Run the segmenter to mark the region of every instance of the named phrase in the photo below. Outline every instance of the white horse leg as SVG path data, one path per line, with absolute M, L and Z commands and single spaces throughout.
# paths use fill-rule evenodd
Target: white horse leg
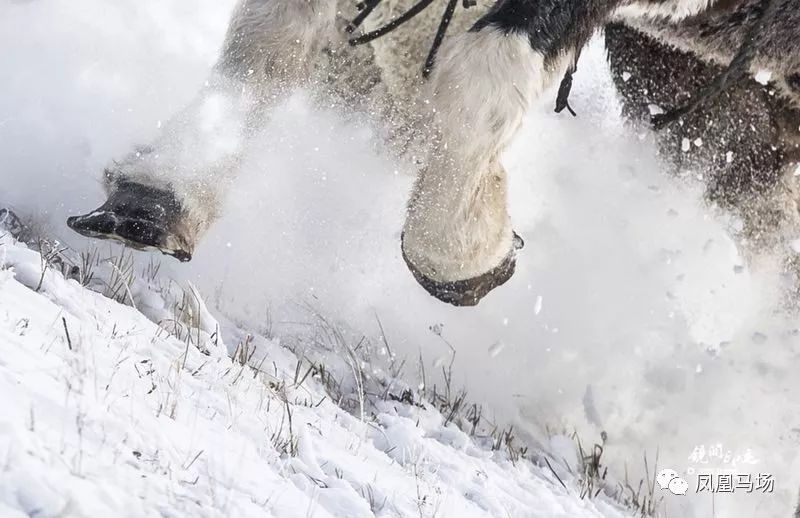
M 243 147 L 264 109 L 292 88 L 302 85 L 309 79 L 318 54 L 334 36 L 335 0 L 243 0 L 232 17 L 220 58 L 206 84 L 191 104 L 168 121 L 152 145 L 138 149 L 106 170 L 105 181 L 108 199 L 100 208 L 84 216 L 69 218 L 68 225 L 80 233 L 91 237 L 112 238 L 139 249 L 157 249 L 183 260 L 189 260 L 199 239 L 217 216 L 225 189 L 235 175 Z

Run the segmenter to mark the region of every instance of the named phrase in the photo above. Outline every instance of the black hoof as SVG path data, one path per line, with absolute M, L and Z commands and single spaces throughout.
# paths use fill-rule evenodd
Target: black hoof
M 82 235 L 92 238 L 117 240 L 127 246 L 141 250 L 157 250 L 183 261 L 190 261 L 192 251 L 174 230 L 181 216 L 181 208 L 174 195 L 169 191 L 124 181 L 118 183 L 115 190 L 102 206 L 86 215 L 69 217 L 66 222 L 70 228 Z
M 418 283 L 431 295 L 439 300 L 459 307 L 468 306 L 475 306 L 492 290 L 508 281 L 514 275 L 516 262 L 516 251 L 522 248 L 524 244 L 520 237 L 514 232 L 513 249 L 498 266 L 483 274 L 472 278 L 455 281 L 436 281 L 424 275 L 410 262 L 403 249 L 402 254 L 407 266 Z

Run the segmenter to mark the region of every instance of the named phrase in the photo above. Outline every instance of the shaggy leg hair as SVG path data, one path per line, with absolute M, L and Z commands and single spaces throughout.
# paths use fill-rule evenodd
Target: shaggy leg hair
M 730 88 L 714 108 L 685 116 L 683 131 L 672 129 L 660 140 L 680 162 L 689 157 L 673 151 L 695 130 L 708 146 L 692 154 L 712 164 L 711 196 L 733 206 L 750 194 L 766 192 L 783 178 L 783 167 L 800 153 L 800 126 L 790 106 L 800 106 L 800 13 L 795 0 L 499 0 L 469 28 L 445 39 L 418 103 L 410 102 L 421 82 L 419 49 L 430 45 L 426 29 L 437 25 L 429 10 L 362 54 L 345 51 L 343 24 L 336 21 L 337 0 L 242 0 L 232 19 L 219 62 L 198 99 L 169 122 L 153 145 L 138 150 L 106 171 L 108 201 L 93 213 L 68 220 L 71 227 L 84 235 L 117 239 L 137 248 L 154 248 L 188 261 L 197 242 L 218 214 L 221 195 L 235 173 L 244 143 L 273 103 L 292 88 L 311 83 L 325 85 L 348 103 L 369 92 L 369 111 L 392 121 L 390 134 L 422 132 L 426 145 L 410 202 L 401 245 L 404 258 L 415 277 L 432 295 L 455 305 L 472 305 L 514 273 L 515 252 L 522 244 L 512 229 L 506 206 L 506 173 L 499 160 L 515 134 L 528 107 L 572 66 L 593 32 L 614 20 L 636 29 L 623 38 L 613 38 L 629 28 L 610 27 L 612 59 L 642 68 L 636 81 L 655 81 L 665 86 L 646 100 L 670 109 L 674 101 L 686 99 L 727 65 L 766 5 L 776 6 L 777 13 L 757 44 L 752 71 L 768 68 L 779 95 L 773 98 L 751 83 Z M 413 0 L 381 3 L 375 11 L 384 19 Z M 647 118 L 641 97 L 629 96 L 628 111 Z M 458 13 L 450 33 L 476 18 Z M 785 204 L 779 213 L 789 214 L 794 202 Z M 623 95 L 633 87 L 618 80 Z M 423 124 L 403 129 L 411 119 Z M 664 41 L 678 48 L 664 50 Z
M 514 136 L 529 105 L 566 67 L 566 59 L 562 58 L 553 63 L 553 72 L 545 72 L 543 54 L 532 49 L 524 35 L 505 34 L 490 26 L 458 36 L 442 49 L 429 92 L 435 146 L 417 180 L 410 201 L 403 236 L 404 257 L 417 278 L 433 295 L 456 305 L 473 305 L 493 287 L 501 283 L 513 273 L 513 232 L 506 208 L 506 173 L 499 161 L 500 154 Z
M 649 70 L 642 78 L 656 79 L 662 87 L 654 97 L 666 107 L 675 107 L 675 99 L 686 99 L 715 77 L 733 57 L 752 24 L 769 0 L 565 0 L 502 0 L 466 34 L 451 41 L 436 66 L 430 94 L 436 138 L 434 148 L 421 171 L 411 200 L 402 244 L 405 260 L 418 281 L 434 296 L 457 305 L 475 304 L 490 290 L 506 281 L 513 272 L 513 234 L 506 210 L 505 175 L 498 158 L 513 135 L 527 106 L 569 67 L 594 30 L 611 20 L 618 20 L 672 44 L 680 44 L 685 53 L 669 51 L 655 60 L 652 50 L 657 43 L 637 33 L 639 40 L 617 46 L 622 60 L 640 60 L 640 66 Z M 733 204 L 755 190 L 762 192 L 777 186 L 790 156 L 796 155 L 798 147 L 797 120 L 790 104 L 796 101 L 800 52 L 800 12 L 787 0 L 773 0 L 779 2 L 776 18 L 760 42 L 753 63 L 754 71 L 769 67 L 781 95 L 776 99 L 750 85 L 732 88 L 725 96 L 734 100 L 732 109 L 719 99 L 721 108 L 711 112 L 705 111 L 686 117 L 684 131 L 669 131 L 661 142 L 682 147 L 688 130 L 698 130 L 692 141 L 707 134 L 711 142 L 705 153 L 712 166 L 725 159 L 726 167 L 716 167 L 711 189 L 714 198 Z M 797 220 L 794 204 L 785 197 L 770 199 L 784 205 L 778 212 Z M 729 154 L 721 148 L 738 144 L 732 166 L 727 166 Z M 686 157 L 673 153 L 681 162 Z M 771 211 L 753 212 L 765 216 Z
M 671 46 L 693 54 L 703 61 L 725 66 L 731 61 L 749 29 L 765 8 L 767 0 L 718 0 L 709 2 L 709 8 L 696 15 L 679 20 L 674 20 L 632 15 L 623 7 L 615 13 L 618 20 Z M 757 46 L 751 72 L 755 74 L 761 70 L 771 71 L 772 80 L 784 96 L 800 107 L 800 85 L 798 81 L 800 68 L 800 11 L 795 0 L 768 0 L 777 2 L 777 11 L 769 26 L 760 36 L 761 40 Z
M 716 101 L 701 111 L 685 115 L 681 124 L 674 124 L 656 134 L 661 153 L 674 167 L 676 172 L 702 172 L 707 185 L 707 196 L 710 201 L 741 214 L 749 246 L 760 250 L 776 245 L 783 228 L 789 226 L 800 228 L 794 198 L 794 165 L 800 158 L 797 145 L 800 132 L 800 112 L 792 107 L 789 99 L 774 93 L 781 88 L 774 84 L 762 85 L 749 77 L 722 93 Z M 615 22 L 605 28 L 605 40 L 613 79 L 623 101 L 623 115 L 631 121 L 648 122 L 653 110 L 663 109 L 686 102 L 706 84 L 722 72 L 722 67 L 712 62 L 703 61 L 695 54 L 672 47 L 630 27 Z
M 237 169 L 243 146 L 267 107 L 286 92 L 308 80 L 322 48 L 335 38 L 334 26 L 336 9 L 336 0 L 243 0 L 236 10 L 230 23 L 221 56 L 204 88 L 190 105 L 170 120 L 152 145 L 138 149 L 106 170 L 105 181 L 109 201 L 92 213 L 67 220 L 71 228 L 90 237 L 113 238 L 140 249 L 157 249 L 183 260 L 189 260 L 198 240 L 218 214 L 222 195 Z
M 454 305 L 474 305 L 490 290 L 506 281 L 513 274 L 516 245 L 506 206 L 506 175 L 499 158 L 515 134 L 527 109 L 545 89 L 561 78 L 593 31 L 596 21 L 605 17 L 610 9 L 609 3 L 583 0 L 557 1 L 504 0 L 500 2 L 468 32 L 452 39 L 443 47 L 435 65 L 427 98 L 430 102 L 434 144 L 417 180 L 409 205 L 402 243 L 404 258 L 417 279 L 431 294 Z

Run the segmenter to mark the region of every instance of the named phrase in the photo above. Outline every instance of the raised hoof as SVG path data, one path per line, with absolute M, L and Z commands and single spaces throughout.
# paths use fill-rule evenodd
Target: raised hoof
M 174 230 L 181 217 L 181 208 L 172 192 L 130 182 L 119 182 L 107 201 L 99 208 L 85 215 L 69 217 L 66 222 L 69 227 L 80 234 L 90 238 L 109 239 L 120 242 L 126 246 L 140 250 L 157 250 L 174 257 L 181 261 L 190 261 L 192 251 Z
M 472 278 L 454 281 L 439 281 L 429 278 L 417 269 L 410 261 L 403 250 L 403 259 L 417 282 L 431 295 L 439 300 L 458 307 L 469 306 L 476 306 L 482 298 L 495 288 L 503 284 L 514 275 L 516 263 L 516 251 L 524 247 L 524 242 L 520 236 L 514 233 L 513 248 L 498 266 L 483 274 Z

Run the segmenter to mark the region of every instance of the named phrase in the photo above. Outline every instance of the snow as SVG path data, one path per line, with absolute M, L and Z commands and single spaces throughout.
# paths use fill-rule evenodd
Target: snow
M 39 294 L 40 261 L 34 252 L 5 242 L 0 254 L 15 270 L 0 270 L 0 304 L 4 424 L 0 455 L 15 455 L 13 477 L 4 470 L 0 502 L 18 512 L 74 506 L 74 514 L 131 510 L 128 514 L 259 513 L 361 513 L 370 493 L 402 514 L 418 515 L 417 481 L 441 514 L 485 507 L 484 514 L 505 516 L 505 497 L 523 514 L 579 516 L 577 509 L 614 517 L 613 509 L 575 500 L 575 481 L 567 481 L 569 497 L 546 469 L 486 454 L 485 445 L 438 423 L 442 415 L 405 406 L 367 409 L 381 418 L 362 427 L 358 405 L 343 412 L 327 400 L 315 409 L 294 405 L 300 447 L 295 457 L 278 455 L 269 438 L 280 427 L 281 405 L 263 408 L 275 389 L 238 371 L 226 357 L 253 334 L 257 359 L 264 354 L 276 380 L 293 380 L 298 359 L 286 347 L 334 367 L 350 395 L 359 393 L 347 352 L 329 345 L 330 331 L 320 331 L 320 316 L 347 329 L 347 337 L 389 344 L 379 362 L 364 367 L 371 380 L 387 375 L 387 358 L 407 363 L 397 384 L 426 390 L 442 386 L 442 370 L 452 363 L 452 386 L 464 389 L 494 423 L 513 425 L 516 436 L 533 448 L 564 453 L 563 431 L 576 431 L 586 446 L 607 435 L 603 459 L 617 480 L 627 471 L 634 484 L 646 476 L 642 457 L 677 471 L 691 483 L 687 496 L 663 495 L 666 516 L 788 516 L 800 486 L 798 377 L 794 373 L 800 346 L 795 318 L 781 307 L 785 277 L 780 256 L 743 257 L 735 245 L 742 221 L 703 204 L 696 171 L 681 182 L 664 173 L 649 134 L 624 127 L 598 42 L 583 53 L 571 100 L 581 116 L 575 119 L 552 114 L 555 91 L 545 95 L 504 160 L 511 182 L 511 211 L 515 230 L 527 240 L 514 277 L 474 308 L 453 308 L 435 301 L 413 282 L 399 254 L 399 232 L 415 166 L 389 156 L 377 141 L 378 130 L 369 117 L 320 104 L 301 91 L 277 107 L 245 155 L 223 214 L 188 265 L 162 261 L 158 287 L 144 282 L 109 290 L 100 282 L 113 274 L 105 259 L 121 253 L 101 246 L 101 273 L 92 287 L 138 309 L 123 307 L 46 271 Z M 99 179 L 103 166 L 157 135 L 158 125 L 191 101 L 216 57 L 232 2 L 99 1 L 40 1 L 4 3 L 0 13 L 0 58 L 0 178 L 0 203 L 37 220 L 50 235 L 76 250 L 90 250 L 94 244 L 66 231 L 64 218 L 94 208 L 103 200 Z M 734 469 L 773 473 L 775 494 L 694 494 L 690 472 L 705 466 L 731 468 L 729 464 L 692 455 L 701 446 L 759 460 Z M 289 391 L 317 403 L 325 393 L 314 378 Z M 180 337 L 193 336 L 192 348 L 158 330 L 153 320 Z M 141 273 L 152 257 L 135 253 L 135 268 Z M 426 452 L 417 468 L 403 448 Z M 65 349 L 64 315 L 76 349 Z M 184 301 L 178 319 L 172 319 L 176 300 Z M 342 483 L 330 465 L 346 473 Z
M 756 81 L 763 85 L 768 85 L 772 77 L 772 73 L 770 70 L 762 69 L 756 73 L 754 77 Z
M 259 372 L 231 361 L 225 354 L 206 356 L 164 331 L 133 308 L 114 302 L 49 269 L 37 293 L 42 266 L 37 254 L 7 237 L 0 239 L 3 260 L 0 281 L 0 390 L 4 411 L 0 418 L 0 509 L 3 516 L 340 516 L 458 516 L 521 516 L 562 517 L 625 516 L 618 508 L 602 500 L 581 500 L 574 489 L 566 490 L 542 469 L 529 462 L 512 463 L 505 455 L 479 444 L 432 408 L 376 400 L 374 423 L 364 422 L 334 404 L 314 376 L 298 383 L 295 372 L 298 359 L 276 341 L 257 336 L 258 354 L 267 357 L 270 368 Z M 282 441 L 290 441 L 293 455 L 281 451 Z M 209 318 L 202 304 L 200 331 Z

